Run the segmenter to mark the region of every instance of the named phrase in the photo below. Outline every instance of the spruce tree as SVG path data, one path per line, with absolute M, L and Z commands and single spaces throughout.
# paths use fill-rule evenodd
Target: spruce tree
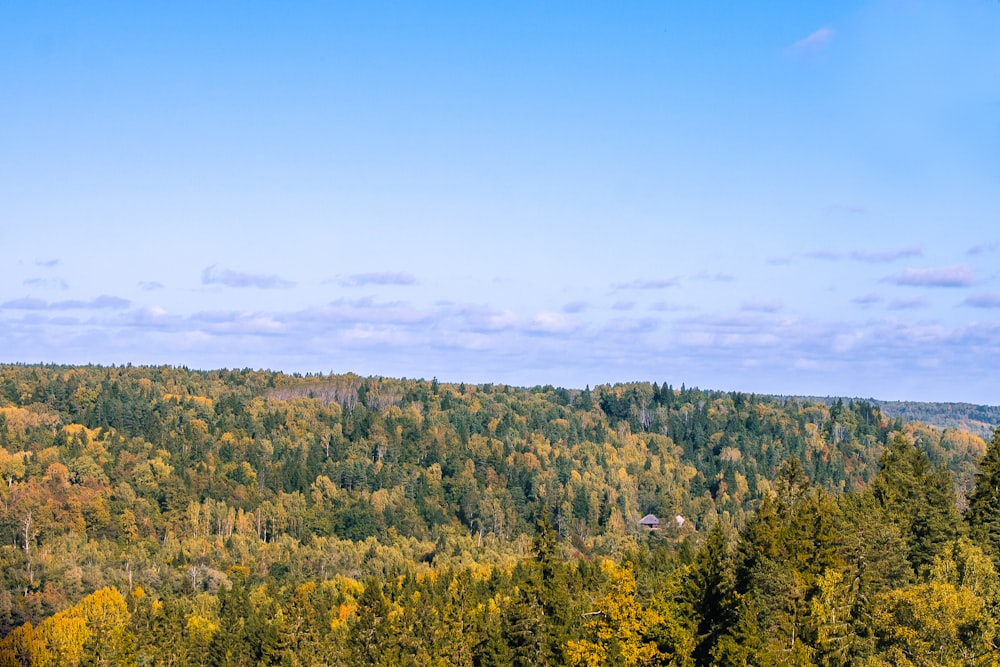
M 720 522 L 716 522 L 711 529 L 704 545 L 690 568 L 683 597 L 685 602 L 693 609 L 696 623 L 695 634 L 696 647 L 694 653 L 696 665 L 711 665 L 713 649 L 732 621 L 733 593 L 733 564 L 726 535 Z
M 870 488 L 872 496 L 885 513 L 889 521 L 897 526 L 908 543 L 907 557 L 916 574 L 920 574 L 943 549 L 945 545 L 959 536 L 962 528 L 956 504 L 953 478 L 947 470 L 933 468 L 925 451 L 917 448 L 911 440 L 901 433 L 896 433 L 880 460 L 879 471 Z
M 223 589 L 218 596 L 220 604 L 219 621 L 219 629 L 213 636 L 208 648 L 209 664 L 213 667 L 229 667 L 237 665 L 248 664 L 251 658 L 247 641 L 246 620 L 250 612 L 249 594 L 243 577 L 234 572 L 231 587 L 227 590 Z
M 358 605 L 350 627 L 348 643 L 355 664 L 372 665 L 385 664 L 381 662 L 385 639 L 393 634 L 389 617 L 390 606 L 383 592 L 384 588 L 381 581 L 369 578 L 364 585 L 364 590 L 358 601 Z
M 970 528 L 970 534 L 976 542 L 993 560 L 996 567 L 1000 570 L 1000 428 L 997 428 L 984 456 L 979 465 L 979 471 L 976 476 L 974 489 L 968 500 L 968 508 L 965 514 L 965 518 Z

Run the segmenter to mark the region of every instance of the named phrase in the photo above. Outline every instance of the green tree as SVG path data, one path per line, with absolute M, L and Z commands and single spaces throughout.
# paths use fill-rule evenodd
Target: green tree
M 971 535 L 993 560 L 995 565 L 1000 570 L 1000 427 L 994 431 L 993 438 L 988 447 L 985 455 L 979 463 L 979 470 L 975 478 L 975 488 L 968 498 L 968 507 L 965 514 L 965 518 L 969 525 Z
M 249 594 L 244 577 L 238 572 L 233 572 L 231 588 L 219 593 L 220 608 L 218 630 L 212 634 L 208 649 L 210 664 L 214 667 L 243 667 L 251 664 L 251 655 L 248 643 L 247 620 L 251 613 Z
M 696 625 L 695 632 L 696 645 L 694 654 L 698 665 L 711 664 L 713 647 L 731 624 L 734 600 L 733 561 L 730 554 L 728 539 L 721 523 L 717 522 L 710 530 L 705 543 L 698 553 L 695 562 L 689 567 L 684 589 L 684 598 L 693 611 Z
M 358 606 L 351 624 L 348 643 L 354 663 L 358 665 L 379 665 L 384 664 L 383 646 L 387 639 L 393 635 L 391 622 L 389 617 L 390 605 L 384 594 L 382 581 L 370 579 L 365 582 L 364 591 L 358 601 Z
M 947 470 L 933 468 L 925 452 L 917 448 L 910 439 L 901 433 L 896 433 L 879 463 L 879 471 L 872 483 L 870 492 L 891 521 L 900 527 L 900 532 L 907 541 L 907 557 L 915 572 L 920 574 L 948 542 L 952 541 L 961 533 L 962 525 L 957 508 L 953 479 Z

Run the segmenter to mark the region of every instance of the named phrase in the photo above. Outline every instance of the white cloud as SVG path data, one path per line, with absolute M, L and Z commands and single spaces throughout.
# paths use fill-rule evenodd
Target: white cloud
M 826 249 L 821 249 L 812 251 L 806 253 L 806 256 L 815 259 L 830 261 L 835 261 L 843 259 L 843 254 L 838 252 Z
M 44 300 L 35 298 L 19 298 L 0 304 L 0 308 L 20 310 L 44 310 L 48 308 L 48 302 Z
M 886 307 L 890 310 L 907 310 L 927 307 L 928 303 L 927 299 L 922 296 L 918 296 L 914 297 L 893 299 Z
M 694 306 L 690 305 L 673 303 L 664 301 L 658 301 L 651 304 L 648 309 L 659 312 L 687 312 L 697 310 Z
M 214 265 L 204 269 L 201 278 L 202 284 L 209 285 L 217 284 L 235 288 L 281 289 L 293 287 L 294 283 L 275 275 L 244 273 L 218 267 Z
M 659 319 L 652 317 L 636 318 L 625 319 L 617 319 L 613 321 L 604 328 L 604 333 L 612 333 L 633 335 L 652 332 L 660 327 L 661 323 Z
M 1000 243 L 994 241 L 977 244 L 967 251 L 967 254 L 972 255 L 976 255 L 993 252 L 1000 248 Z
M 863 250 L 853 251 L 851 254 L 852 259 L 864 262 L 873 263 L 886 263 L 895 261 L 903 258 L 919 256 L 923 255 L 923 250 L 918 247 L 911 247 L 892 251 L 871 251 Z
M 827 49 L 835 36 L 837 32 L 833 29 L 828 27 L 822 27 L 796 42 L 790 47 L 790 51 L 794 54 L 806 54 L 815 53 Z
M 860 346 L 866 339 L 866 334 L 862 331 L 852 331 L 839 334 L 833 336 L 832 349 L 838 353 L 846 353 Z
M 564 313 L 551 311 L 544 311 L 536 314 L 532 321 L 525 330 L 526 333 L 548 335 L 563 335 L 577 332 L 580 328 L 580 324 L 574 319 Z
M 869 293 L 862 296 L 856 297 L 850 301 L 853 303 L 866 307 L 882 301 L 882 297 L 880 295 L 873 293 Z
M 720 272 L 712 273 L 704 272 L 700 272 L 691 277 L 695 280 L 714 282 L 734 282 L 736 279 L 734 275 Z
M 103 309 L 124 309 L 130 307 L 131 301 L 118 297 L 106 295 L 102 295 L 86 301 L 76 300 L 69 300 L 50 302 L 35 298 L 23 298 L 13 300 L 0 304 L 0 308 L 19 310 L 80 310 Z
M 512 330 L 519 325 L 520 319 L 513 311 L 507 310 L 500 311 L 481 306 L 466 306 L 458 310 L 457 314 L 460 318 L 462 325 L 477 333 L 494 333 Z
M 204 368 L 253 365 L 290 370 L 351 370 L 371 374 L 452 377 L 456 380 L 577 385 L 620 379 L 668 380 L 713 388 L 804 393 L 809 386 L 825 393 L 843 393 L 851 386 L 859 396 L 904 391 L 887 379 L 924 378 L 927 369 L 935 369 L 932 380 L 947 372 L 959 375 L 1000 371 L 1000 367 L 1000 324 L 986 323 L 953 326 L 931 320 L 912 321 L 914 310 L 922 304 L 922 296 L 894 301 L 869 294 L 856 300 L 860 303 L 884 303 L 896 317 L 863 321 L 807 319 L 790 314 L 776 302 L 746 302 L 744 310 L 726 314 L 641 316 L 650 312 L 627 313 L 592 307 L 573 314 L 559 308 L 528 314 L 482 304 L 438 302 L 430 306 L 365 298 L 339 300 L 322 306 L 295 310 L 202 310 L 185 316 L 158 306 L 118 308 L 96 307 L 87 312 L 53 309 L 48 301 L 22 301 L 20 308 L 0 310 L 0 334 L 18 358 L 78 362 L 180 363 Z M 969 297 L 965 305 L 1000 309 L 1000 295 L 986 293 Z M 825 377 L 807 385 L 798 373 L 821 368 Z M 98 358 L 93 350 L 113 350 Z M 686 308 L 663 304 L 667 311 Z
M 679 286 L 679 280 L 676 278 L 668 279 L 636 280 L 625 283 L 618 283 L 612 286 L 615 289 L 624 290 L 628 289 L 645 290 L 656 290 L 669 288 Z
M 887 282 L 903 286 L 934 287 L 969 287 L 975 283 L 975 271 L 968 265 L 961 264 L 935 268 L 921 269 L 907 269 L 897 275 L 886 278 Z
M 772 300 L 749 299 L 743 302 L 740 309 L 747 312 L 770 313 L 775 313 L 781 310 L 783 306 L 780 302 Z
M 966 298 L 963 302 L 964 305 L 980 308 L 1000 308 L 1000 294 L 996 293 L 983 293 Z
M 411 286 L 417 283 L 416 277 L 411 274 L 403 272 L 380 272 L 376 273 L 368 273 L 354 274 L 338 281 L 341 286 L 346 287 L 357 287 L 373 285 L 382 286 Z
M 377 308 L 381 309 L 388 308 L 399 308 L 408 305 L 403 301 L 378 302 L 371 295 L 356 299 L 338 299 L 330 302 L 328 305 L 332 307 L 349 307 L 359 309 L 368 309 Z
M 65 280 L 54 278 L 50 279 L 40 278 L 33 278 L 31 279 L 27 279 L 22 282 L 23 285 L 28 287 L 49 288 L 64 290 L 68 290 L 69 286 Z

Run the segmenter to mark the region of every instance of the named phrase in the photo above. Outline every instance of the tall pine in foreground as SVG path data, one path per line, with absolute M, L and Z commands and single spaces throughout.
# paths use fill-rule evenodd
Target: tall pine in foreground
M 981 462 L 975 480 L 975 487 L 968 499 L 968 507 L 965 516 L 970 528 L 971 537 L 993 560 L 994 564 L 1000 569 L 1000 427 L 994 431 L 994 436 Z
M 733 593 L 733 561 L 725 531 L 721 523 L 717 521 L 710 530 L 705 543 L 701 548 L 694 563 L 689 568 L 684 598 L 693 610 L 695 618 L 694 639 L 696 643 L 694 657 L 697 665 L 701 666 L 711 664 L 713 649 L 732 621 Z
M 942 468 L 935 468 L 924 451 L 917 448 L 911 439 L 899 432 L 892 437 L 888 448 L 880 459 L 879 470 L 868 492 L 885 513 L 888 520 L 897 526 L 907 541 L 907 558 L 918 576 L 943 549 L 945 545 L 958 537 L 964 528 L 957 509 L 954 482 L 950 472 Z

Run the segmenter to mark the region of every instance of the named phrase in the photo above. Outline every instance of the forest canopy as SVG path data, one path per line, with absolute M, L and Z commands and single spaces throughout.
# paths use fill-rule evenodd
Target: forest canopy
M 296 375 L 254 370 L 197 371 L 174 367 L 6 365 L 0 367 L 0 665 L 146 664 L 150 665 L 359 664 L 676 664 L 994 664 L 1000 590 L 997 578 L 1000 499 L 996 498 L 1000 437 L 988 443 L 968 431 L 887 417 L 874 401 L 796 399 L 636 382 L 579 389 L 458 384 L 352 375 Z M 650 514 L 660 519 L 656 531 L 639 523 Z

